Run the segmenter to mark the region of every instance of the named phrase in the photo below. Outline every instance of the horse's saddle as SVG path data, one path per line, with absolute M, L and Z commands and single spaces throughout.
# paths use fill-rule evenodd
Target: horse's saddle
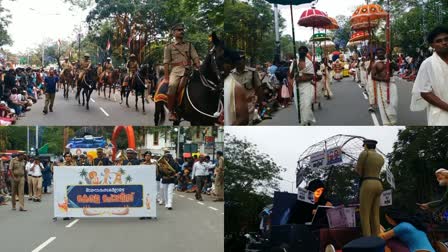
M 193 75 L 193 71 L 189 72 L 186 72 L 186 73 L 181 79 L 178 86 L 177 91 L 177 104 L 181 104 L 185 93 L 185 89 L 188 84 L 191 80 Z

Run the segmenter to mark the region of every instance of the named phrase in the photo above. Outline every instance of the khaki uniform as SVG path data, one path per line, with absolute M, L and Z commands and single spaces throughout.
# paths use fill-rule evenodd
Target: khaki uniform
M 177 91 L 178 86 L 181 79 L 185 74 L 187 68 L 191 67 L 195 61 L 199 59 L 197 52 L 193 45 L 189 42 L 175 42 L 167 45 L 164 50 L 164 64 L 169 64 L 171 69 L 169 77 L 169 84 L 168 95 L 175 95 Z
M 238 72 L 235 68 L 231 73 L 234 78 L 240 85 L 244 87 L 246 98 L 248 105 L 249 117 L 250 121 L 252 121 L 256 103 L 257 103 L 257 97 L 256 90 L 262 85 L 258 74 L 257 74 L 255 69 L 246 66 L 243 72 Z
M 135 73 L 137 73 L 139 66 L 138 62 L 135 60 L 130 60 L 129 62 L 128 60 L 127 66 L 129 75 L 129 79 L 132 79 Z
M 77 164 L 75 160 L 71 160 L 70 162 L 64 161 L 62 165 L 63 166 L 77 166 Z
M 67 71 L 71 72 L 73 68 L 72 64 L 69 62 L 63 62 L 61 66 L 62 66 L 63 69 L 61 73 L 61 76 L 64 75 L 65 72 Z
M 223 200 L 224 198 L 224 157 L 220 157 L 218 161 L 218 165 L 216 169 L 215 170 L 216 175 L 215 180 L 215 190 L 216 198 L 219 200 Z
M 103 67 L 102 66 L 98 66 L 97 71 L 97 75 L 100 76 L 102 75 L 103 71 Z
M 25 174 L 25 164 L 26 164 L 24 160 L 20 161 L 19 160 L 18 158 L 14 158 L 11 162 L 10 167 L 11 172 L 14 176 L 14 177 L 11 182 L 12 182 L 12 207 L 15 208 L 16 206 L 16 193 L 18 196 L 19 200 L 20 208 L 24 209 L 24 196 Z
M 79 74 L 79 78 L 81 81 L 84 77 L 87 71 L 91 66 L 91 61 L 89 60 L 83 60 L 80 64 Z
M 357 172 L 361 175 L 360 198 L 360 205 L 361 225 L 363 236 L 378 236 L 380 233 L 380 217 L 379 213 L 380 205 L 380 199 L 383 189 L 382 183 L 379 179 L 380 171 L 384 163 L 384 158 L 373 149 L 371 149 L 362 151 L 358 159 L 357 166 Z
M 104 63 L 104 68 L 103 68 L 104 70 L 102 74 L 101 76 L 100 74 L 100 76 L 101 81 L 104 77 L 106 78 L 113 72 L 114 68 L 112 64 L 113 63 L 106 63 L 108 62 Z

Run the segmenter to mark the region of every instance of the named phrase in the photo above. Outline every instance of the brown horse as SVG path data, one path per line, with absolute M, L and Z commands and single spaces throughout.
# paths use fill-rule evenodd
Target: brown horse
M 74 76 L 71 71 L 64 71 L 64 72 L 60 77 L 60 83 L 62 83 L 64 92 L 63 93 L 65 99 L 68 99 L 69 89 L 70 85 L 71 86 L 73 90 L 74 86 Z
M 111 93 L 113 89 L 113 94 L 115 95 L 116 88 L 116 84 L 119 83 L 120 76 L 120 72 L 119 69 L 114 69 L 112 73 L 107 76 L 109 77 L 105 77 L 104 86 L 104 91 L 103 89 L 105 99 L 106 97 L 106 88 L 109 87 L 109 94 L 108 99 L 110 99 Z

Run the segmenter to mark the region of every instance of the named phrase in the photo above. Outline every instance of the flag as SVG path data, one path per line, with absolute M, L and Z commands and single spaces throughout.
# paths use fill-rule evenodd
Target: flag
M 111 46 L 110 40 L 108 38 L 106 49 L 106 51 L 109 51 Z
M 128 39 L 127 46 L 129 48 L 130 48 L 132 39 L 132 37 L 131 35 Z

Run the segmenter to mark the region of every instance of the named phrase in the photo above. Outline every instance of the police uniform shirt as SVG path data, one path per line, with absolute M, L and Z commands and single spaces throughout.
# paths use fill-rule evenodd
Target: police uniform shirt
M 11 172 L 13 173 L 15 177 L 24 177 L 25 175 L 25 162 L 24 160 L 20 161 L 19 160 L 18 158 L 14 158 L 11 162 L 10 167 Z
M 89 60 L 83 60 L 81 63 L 80 69 L 83 70 L 89 69 L 88 68 L 90 64 L 91 66 L 91 61 Z
M 112 165 L 112 162 L 107 158 L 95 158 L 94 161 L 94 165 L 97 166 L 103 166 Z M 100 162 L 101 160 L 101 164 L 99 164 Z
M 128 160 L 124 160 L 123 165 L 140 165 L 140 161 L 139 160 L 135 158 L 135 159 Z
M 177 64 L 184 63 L 192 64 L 195 60 L 199 59 L 199 57 L 196 50 L 193 45 L 189 42 L 174 42 L 167 45 L 164 50 L 164 59 L 163 63 L 166 64 Z
M 135 60 L 130 60 L 127 64 L 127 66 L 130 72 L 136 72 L 138 69 L 138 62 Z
M 232 70 L 232 75 L 238 83 L 239 83 L 243 86 L 248 90 L 255 89 L 261 86 L 261 81 L 255 69 L 246 66 L 243 72 L 242 72 L 237 71 L 237 69 Z

